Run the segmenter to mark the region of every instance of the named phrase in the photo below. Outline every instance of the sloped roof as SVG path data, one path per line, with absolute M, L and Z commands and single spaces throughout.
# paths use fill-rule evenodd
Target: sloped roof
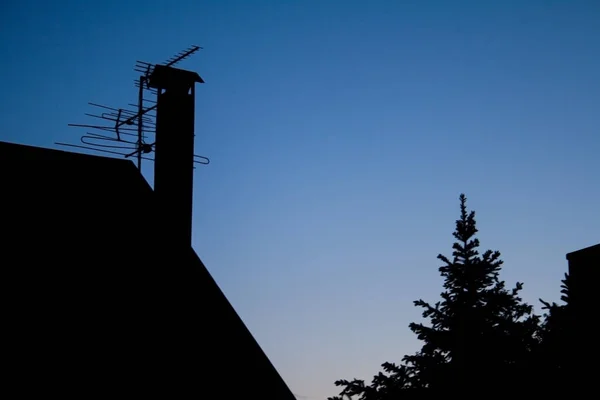
M 600 243 L 595 245 L 591 246 L 575 251 L 566 254 L 567 260 L 572 260 L 578 258 L 595 258 L 596 260 L 600 260 Z
M 24 380 L 23 387 L 61 395 L 91 393 L 148 395 L 173 398 L 176 392 L 213 398 L 257 397 L 263 399 L 295 399 L 289 389 L 224 295 L 192 248 L 181 249 L 168 241 L 169 234 L 160 229 L 160 212 L 154 208 L 152 190 L 131 161 L 100 157 L 0 142 L 1 223 L 4 249 L 0 253 L 9 298 L 4 326 L 9 338 L 6 342 L 11 351 L 5 362 L 12 365 L 13 380 Z

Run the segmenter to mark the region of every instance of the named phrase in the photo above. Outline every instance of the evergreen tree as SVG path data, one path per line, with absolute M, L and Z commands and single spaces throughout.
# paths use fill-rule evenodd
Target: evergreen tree
M 502 264 L 499 252 L 489 250 L 480 255 L 475 216 L 475 212 L 467 210 L 465 194 L 460 194 L 460 217 L 456 222 L 452 260 L 441 254 L 437 256 L 443 263 L 439 270 L 444 282 L 440 301 L 432 305 L 422 300 L 414 301 L 415 306 L 423 308 L 423 317 L 429 320 L 429 326 L 422 323 L 411 323 L 409 327 L 423 343 L 421 350 L 413 355 L 405 356 L 400 367 L 387 363 L 383 365 L 385 373 L 379 373 L 368 387 L 361 380 L 337 381 L 335 385 L 343 387 L 340 397 L 329 398 L 333 400 L 354 396 L 362 400 L 381 400 L 393 398 L 401 391 L 408 389 L 426 389 L 467 392 L 479 389 L 492 389 L 500 385 L 504 388 L 510 382 L 516 387 L 523 384 L 523 372 L 532 366 L 533 351 L 537 348 L 538 342 L 539 317 L 534 316 L 532 306 L 523 302 L 519 295 L 522 288 L 521 282 L 509 290 L 499 276 Z
M 426 379 L 421 379 L 421 385 L 432 388 L 464 390 L 469 388 L 492 387 L 497 382 L 514 381 L 531 360 L 532 351 L 537 343 L 536 335 L 540 319 L 533 314 L 533 308 L 522 301 L 518 294 L 522 289 L 522 282 L 509 291 L 499 277 L 502 264 L 499 251 L 486 250 L 481 256 L 478 250 L 480 243 L 475 236 L 478 232 L 474 211 L 467 211 L 465 194 L 460 197 L 460 217 L 456 222 L 454 250 L 452 260 L 441 254 L 437 257 L 445 264 L 438 269 L 444 279 L 444 291 L 441 295 L 442 300 L 432 306 L 422 300 L 415 301 L 415 305 L 424 308 L 423 317 L 430 320 L 430 326 L 414 322 L 408 326 L 424 343 L 422 350 L 417 355 L 404 357 L 405 362 L 416 367 L 415 376 L 426 371 Z
M 540 372 L 546 384 L 552 383 L 552 386 L 568 386 L 571 378 L 572 366 L 572 357 L 571 346 L 574 340 L 573 331 L 574 324 L 570 294 L 570 290 L 571 280 L 569 274 L 565 273 L 564 277 L 561 281 L 561 300 L 563 304 L 550 303 L 540 299 L 545 311 L 544 320 L 541 326 L 540 339 L 541 337 L 541 345 L 538 352 L 538 372 Z

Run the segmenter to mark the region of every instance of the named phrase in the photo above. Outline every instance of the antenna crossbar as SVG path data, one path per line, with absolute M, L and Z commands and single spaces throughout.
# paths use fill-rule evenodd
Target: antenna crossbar
M 142 160 L 154 161 L 154 159 L 143 155 L 155 153 L 155 142 L 150 142 L 148 137 L 155 137 L 156 133 L 155 111 L 158 105 L 157 99 L 149 99 L 144 97 L 144 93 L 154 96 L 158 96 L 161 90 L 149 86 L 149 78 L 157 65 L 143 61 L 137 60 L 133 69 L 141 75 L 133 82 L 138 91 L 138 104 L 127 104 L 135 109 L 118 108 L 90 102 L 90 106 L 104 110 L 98 114 L 84 113 L 89 117 L 106 121 L 106 125 L 84 124 L 68 124 L 68 126 L 87 129 L 86 133 L 80 137 L 81 144 L 73 144 L 56 142 L 57 145 L 95 151 L 113 155 L 118 155 L 125 158 L 136 156 L 140 170 Z M 160 67 L 171 67 L 189 57 L 203 47 L 193 45 L 165 61 Z M 207 164 L 211 161 L 205 156 L 194 155 L 194 164 Z

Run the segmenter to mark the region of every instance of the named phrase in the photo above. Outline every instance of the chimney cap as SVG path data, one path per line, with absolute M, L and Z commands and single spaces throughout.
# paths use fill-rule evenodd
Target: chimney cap
M 196 72 L 184 70 L 162 65 L 156 65 L 149 77 L 148 86 L 152 88 L 169 90 L 179 88 L 184 89 L 188 89 L 196 83 L 204 83 L 203 79 Z

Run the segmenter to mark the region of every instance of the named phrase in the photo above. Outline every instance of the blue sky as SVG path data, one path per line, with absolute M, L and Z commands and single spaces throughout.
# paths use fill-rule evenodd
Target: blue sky
M 87 122 L 88 101 L 119 107 L 136 101 L 134 61 L 160 62 L 194 43 L 205 48 L 180 66 L 197 71 L 207 82 L 197 90 L 196 153 L 210 157 L 211 165 L 195 170 L 194 247 L 293 392 L 318 399 L 335 394 L 334 379 L 358 377 L 370 379 L 383 361 L 397 361 L 420 346 L 406 326 L 421 315 L 412 305 L 413 299 L 437 300 L 441 287 L 436 254 L 450 254 L 459 193 L 466 192 L 470 207 L 477 211 L 482 247 L 501 250 L 505 264 L 503 279 L 525 281 L 524 299 L 538 305 L 537 299 L 558 300 L 560 280 L 567 267 L 565 253 L 599 243 L 600 97 L 600 3 L 594 0 L 464 1 L 153 1 L 4 1 L 0 7 L 0 75 L 4 81 L 0 97 L 0 140 L 52 147 L 55 141 L 77 142 L 80 132 L 66 124 Z

